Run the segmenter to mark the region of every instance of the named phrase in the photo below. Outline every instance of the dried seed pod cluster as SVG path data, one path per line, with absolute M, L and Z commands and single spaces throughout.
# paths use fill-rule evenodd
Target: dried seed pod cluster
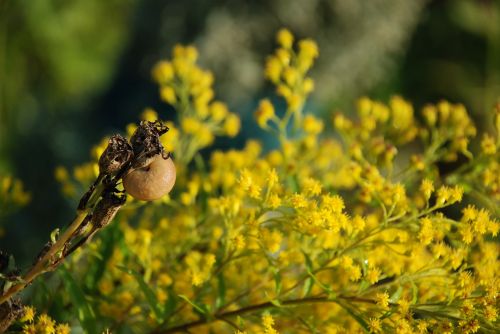
M 176 169 L 171 157 L 164 149 L 160 141 L 160 136 L 167 132 L 168 128 L 159 121 L 152 122 L 142 121 L 139 126 L 130 139 L 130 144 L 122 135 L 116 135 L 112 136 L 106 149 L 99 160 L 100 171 L 104 176 L 118 174 L 117 178 L 123 177 L 123 184 L 127 193 L 139 200 L 150 201 L 160 198 L 170 192 L 175 182 L 176 176 Z
M 121 135 L 117 134 L 112 136 L 108 141 L 108 145 L 105 150 L 100 157 L 98 162 L 99 166 L 99 170 L 101 174 L 105 174 L 109 175 L 116 174 L 126 163 L 132 159 L 133 155 L 132 147 L 128 142 L 126 138 Z
M 176 170 L 170 154 L 166 153 L 160 141 L 159 137 L 168 131 L 168 128 L 158 121 L 154 122 L 143 121 L 130 139 L 133 153 L 130 170 L 123 178 L 123 184 L 126 191 L 133 197 L 139 200 L 150 201 L 160 198 L 170 192 L 176 180 Z

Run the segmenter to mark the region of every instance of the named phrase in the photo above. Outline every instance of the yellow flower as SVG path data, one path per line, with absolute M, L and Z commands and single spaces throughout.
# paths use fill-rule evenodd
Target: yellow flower
M 38 317 L 36 326 L 37 330 L 37 333 L 50 334 L 54 334 L 55 332 L 55 321 L 52 319 L 46 314 L 42 314 Z
M 282 66 L 281 62 L 278 58 L 274 56 L 270 56 L 267 60 L 266 63 L 265 72 L 265 76 L 274 83 L 275 83 L 279 82 L 282 71 Z
M 196 118 L 192 117 L 186 117 L 181 120 L 181 126 L 183 131 L 188 134 L 194 134 L 198 132 L 203 128 L 203 124 L 199 122 Z
M 423 245 L 428 245 L 432 242 L 434 235 L 434 230 L 432 224 L 432 220 L 426 217 L 425 217 L 420 220 L 421 228 L 418 237 L 420 241 Z
M 374 284 L 379 281 L 381 273 L 380 269 L 376 267 L 370 267 L 367 272 L 366 277 L 367 281 L 371 284 Z
M 239 132 L 241 125 L 240 119 L 236 114 L 230 113 L 227 117 L 224 124 L 224 130 L 229 137 L 235 137 Z
M 69 174 L 66 168 L 62 167 L 63 166 L 58 166 L 55 170 L 54 174 L 56 180 L 62 183 L 63 182 L 67 181 L 69 178 Z
M 315 58 L 317 58 L 319 54 L 318 47 L 315 41 L 308 39 L 303 40 L 299 41 L 299 53 L 298 58 L 299 68 L 304 72 L 310 68 Z
M 381 329 L 381 324 L 379 319 L 377 318 L 370 318 L 368 321 L 368 326 L 371 334 L 372 333 L 380 333 L 382 328 Z
M 160 91 L 160 98 L 164 101 L 170 104 L 172 104 L 176 103 L 176 99 L 177 101 L 175 90 L 170 86 L 161 86 Z
M 267 334 L 275 334 L 279 333 L 274 329 L 274 323 L 275 323 L 273 318 L 269 313 L 265 313 L 262 317 L 262 323 L 264 328 L 264 332 Z
M 294 38 L 292 34 L 288 29 L 283 28 L 278 31 L 276 38 L 279 45 L 285 48 L 290 49 L 292 46 Z
M 484 136 L 481 142 L 481 148 L 484 154 L 489 155 L 493 155 L 496 153 L 497 149 L 496 144 L 495 146 L 495 141 L 493 137 L 487 134 L 484 134 Z
M 278 208 L 281 204 L 282 202 L 281 198 L 276 194 L 274 193 L 270 195 L 267 201 L 267 205 L 271 208 L 274 209 Z
M 434 190 L 434 186 L 432 181 L 428 179 L 424 179 L 421 184 L 420 186 L 420 190 L 423 194 L 425 199 L 428 201 L 431 195 Z
M 290 200 L 292 205 L 295 209 L 305 208 L 306 207 L 308 203 L 306 197 L 302 194 L 298 193 L 294 193 L 296 194 L 293 194 Z
M 387 292 L 383 292 L 381 293 L 377 293 L 375 296 L 375 300 L 377 305 L 384 309 L 387 309 L 389 306 L 389 296 Z
M 303 86 L 302 88 L 305 95 L 306 95 L 310 93 L 314 90 L 314 81 L 310 78 L 305 78 L 303 82 Z
M 226 118 L 229 112 L 227 106 L 223 103 L 218 101 L 214 101 L 210 106 L 210 113 L 212 117 L 213 120 L 217 122 L 221 121 Z
M 405 130 L 411 126 L 414 122 L 413 117 L 413 106 L 402 98 L 398 96 L 393 96 L 390 101 L 390 104 L 392 112 L 392 126 L 400 131 Z
M 311 178 L 306 178 L 303 182 L 303 190 L 306 194 L 314 196 L 320 194 L 322 189 L 321 184 L 319 181 Z
M 164 85 L 170 82 L 174 77 L 174 69 L 171 62 L 165 61 L 159 61 L 154 67 L 152 71 L 152 75 L 154 80 L 160 85 Z
M 316 135 L 322 132 L 323 128 L 323 122 L 320 120 L 311 115 L 306 115 L 304 118 L 303 125 L 304 131 L 309 134 L 313 134 Z
M 274 106 L 273 105 L 268 99 L 264 99 L 263 101 L 262 99 L 257 110 L 255 113 L 255 117 L 257 122 L 261 128 L 263 128 L 267 127 L 267 122 L 275 116 Z
M 148 122 L 153 122 L 159 119 L 157 112 L 151 108 L 146 108 L 141 114 L 140 118 L 143 120 L 150 121 Z
M 300 77 L 300 75 L 296 69 L 292 67 L 286 67 L 283 72 L 283 76 L 285 83 L 289 86 L 293 86 L 296 84 Z
M 31 306 L 24 306 L 23 309 L 23 314 L 19 321 L 24 322 L 33 322 L 35 314 L 36 313 L 34 308 Z
M 71 333 L 71 329 L 69 325 L 67 324 L 58 324 L 56 328 L 55 334 L 69 334 Z

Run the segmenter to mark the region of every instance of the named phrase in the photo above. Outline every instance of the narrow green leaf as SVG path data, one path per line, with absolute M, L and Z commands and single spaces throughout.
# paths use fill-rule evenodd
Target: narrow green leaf
M 275 298 L 271 298 L 267 292 L 265 290 L 264 294 L 267 298 L 271 304 L 277 307 L 281 307 L 282 306 L 279 300 L 280 299 Z
M 288 185 L 289 189 L 293 192 L 297 192 L 299 191 L 299 187 L 297 178 L 295 175 L 292 175 L 288 176 L 286 180 L 287 180 Z
M 312 288 L 314 284 L 314 280 L 310 277 L 308 277 L 305 281 L 303 288 L 303 297 L 306 297 L 310 295 Z
M 272 304 L 277 307 L 281 307 L 282 306 L 279 300 L 277 299 L 272 299 L 274 300 L 270 300 L 271 304 Z
M 312 261 L 309 256 L 305 251 L 302 251 L 303 255 L 304 255 L 305 259 L 306 268 L 308 272 L 312 272 L 313 270 L 313 265 Z
M 59 271 L 59 273 L 65 286 L 71 300 L 77 310 L 77 315 L 80 323 L 87 333 L 98 333 L 96 325 L 96 320 L 95 315 L 91 306 L 87 300 L 82 290 L 78 284 L 74 279 L 71 274 L 68 270 L 66 266 L 62 266 Z
M 238 315 L 236 319 L 236 324 L 237 322 L 238 327 L 243 328 L 245 327 L 245 323 L 244 319 L 240 316 Z
M 207 315 L 207 310 L 206 306 L 204 304 L 203 306 L 198 305 L 189 299 L 187 296 L 183 295 L 178 295 L 178 297 L 182 299 L 192 306 L 193 308 L 201 314 L 203 315 Z
M 275 285 L 276 295 L 279 296 L 280 296 L 282 288 L 282 282 L 281 275 L 279 270 L 276 270 L 274 274 L 275 281 Z
M 151 309 L 154 313 L 157 321 L 160 322 L 163 318 L 164 313 L 163 309 L 163 305 L 160 304 L 158 300 L 155 293 L 145 281 L 143 277 L 137 272 L 133 270 L 127 268 L 123 266 L 116 266 L 121 270 L 131 275 L 135 278 Z
M 339 303 L 341 302 L 337 303 L 351 316 L 355 319 L 362 328 L 367 332 L 369 332 L 369 327 L 367 323 L 355 310 L 351 308 L 347 305 L 344 303 Z
M 217 296 L 215 305 L 216 309 L 220 308 L 221 306 L 225 304 L 226 290 L 226 286 L 224 277 L 222 272 L 221 272 L 217 275 L 218 289 L 218 294 Z
M 96 257 L 96 260 L 92 262 L 92 265 L 89 269 L 89 273 L 87 283 L 87 285 L 91 291 L 94 291 L 105 272 L 106 266 L 110 258 L 112 257 L 116 242 L 119 237 L 118 224 L 113 224 L 102 232 L 102 245 L 99 250 L 99 257 Z
M 412 299 L 411 304 L 416 304 L 418 300 L 418 288 L 412 279 L 410 282 L 412 286 Z
M 318 285 L 329 294 L 331 294 L 333 293 L 332 288 L 324 284 L 317 278 L 313 272 L 309 270 L 309 268 L 308 267 L 307 271 L 309 275 L 314 281 L 317 285 Z
M 401 297 L 403 291 L 403 287 L 401 286 L 398 287 L 398 288 L 392 295 L 389 299 L 389 302 L 393 303 L 397 303 Z
M 173 314 L 176 308 L 177 304 L 177 295 L 176 295 L 171 287 L 169 287 L 168 290 L 168 298 L 164 306 L 164 318 L 167 319 Z

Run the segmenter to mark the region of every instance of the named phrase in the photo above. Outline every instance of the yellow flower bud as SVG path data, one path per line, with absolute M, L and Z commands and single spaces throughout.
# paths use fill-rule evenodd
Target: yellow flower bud
M 278 44 L 284 48 L 289 49 L 292 47 L 293 42 L 294 38 L 292 34 L 288 29 L 284 28 L 283 28 L 278 31 L 276 38 L 278 43 Z

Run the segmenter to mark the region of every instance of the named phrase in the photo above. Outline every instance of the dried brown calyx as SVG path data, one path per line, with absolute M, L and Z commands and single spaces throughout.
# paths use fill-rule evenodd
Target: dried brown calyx
M 99 160 L 99 167 L 100 173 L 111 175 L 116 173 L 128 162 L 132 159 L 133 155 L 132 147 L 128 142 L 126 138 L 121 135 L 117 134 L 111 137 L 108 142 L 108 145 L 105 150 L 102 154 Z
M 134 160 L 132 164 L 133 168 L 139 168 L 148 165 L 156 155 L 161 154 L 166 159 L 170 155 L 166 154 L 159 137 L 168 131 L 168 127 L 163 124 L 159 121 L 152 122 L 142 121 L 132 136 L 130 140 L 134 154 Z
M 12 298 L 12 299 L 0 305 L 0 333 L 5 332 L 15 320 L 21 317 L 24 313 L 22 304 L 19 298 Z

